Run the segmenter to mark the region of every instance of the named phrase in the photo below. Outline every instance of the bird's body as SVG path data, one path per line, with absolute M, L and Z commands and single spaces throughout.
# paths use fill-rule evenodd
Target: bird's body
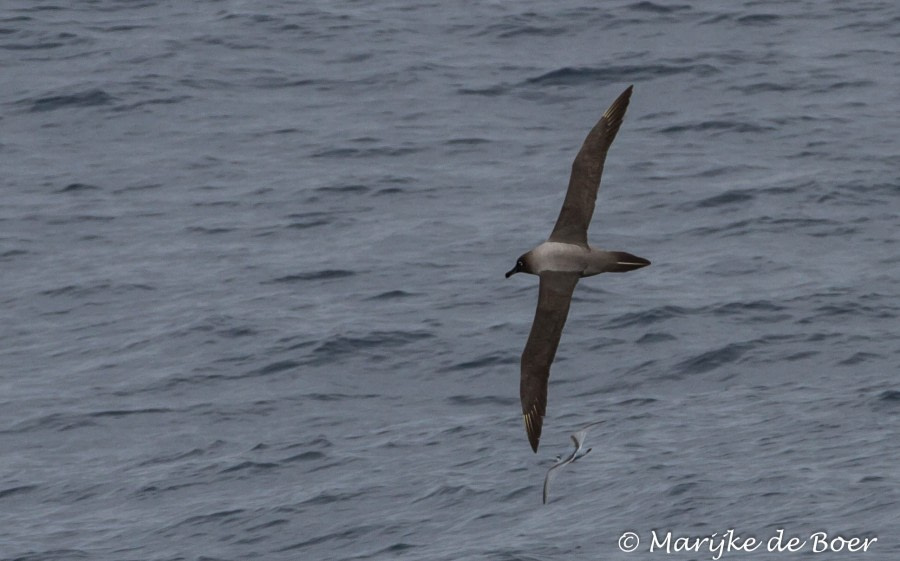
M 564 202 L 555 226 L 548 240 L 519 257 L 514 268 L 505 274 L 507 278 L 520 271 L 540 276 L 539 298 L 534 322 L 521 358 L 520 396 L 526 429 L 532 449 L 537 452 L 546 406 L 549 373 L 567 316 L 572 294 L 579 279 L 605 272 L 626 272 L 649 265 L 650 261 L 625 252 L 590 248 L 587 239 L 587 229 L 592 217 L 596 198 L 607 152 L 617 133 L 630 100 L 633 87 L 629 87 L 616 99 L 589 133 L 572 165 L 572 172 Z
M 616 272 L 624 266 L 630 265 L 643 266 L 647 264 L 642 258 L 635 258 L 629 263 L 628 259 L 629 255 L 622 252 L 615 252 L 592 248 L 577 244 L 547 241 L 541 244 L 526 254 L 532 274 L 539 275 L 544 272 L 567 272 L 578 273 L 581 278 L 595 275 L 605 272 Z

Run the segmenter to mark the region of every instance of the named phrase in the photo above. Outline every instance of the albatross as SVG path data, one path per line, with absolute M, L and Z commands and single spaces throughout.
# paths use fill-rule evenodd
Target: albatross
M 607 153 L 619 129 L 630 100 L 633 86 L 629 86 L 610 106 L 589 133 L 574 160 L 568 187 L 560 213 L 548 240 L 519 257 L 511 270 L 506 273 L 506 278 L 520 272 L 539 275 L 539 292 L 536 313 L 521 359 L 520 397 L 526 432 L 533 451 L 537 453 L 546 407 L 549 375 L 568 313 L 573 292 L 579 279 L 607 272 L 627 272 L 647 266 L 650 261 L 623 251 L 609 251 L 588 246 L 587 232 L 594 210 L 596 198 Z

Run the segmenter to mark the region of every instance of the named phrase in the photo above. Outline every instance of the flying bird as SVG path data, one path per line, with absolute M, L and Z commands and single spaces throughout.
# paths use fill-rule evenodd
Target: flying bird
M 559 469 L 582 458 L 588 454 L 593 448 L 590 448 L 580 454 L 587 431 L 591 427 L 602 423 L 602 421 L 587 425 L 579 431 L 570 435 L 575 447 L 571 455 L 564 460 L 557 456 L 557 463 L 549 469 L 545 477 L 543 487 L 543 503 L 546 504 L 549 497 L 549 486 L 551 481 L 557 474 Z
M 633 86 L 629 86 L 612 104 L 588 134 L 573 163 L 567 192 L 558 219 L 548 240 L 518 258 L 513 268 L 506 273 L 506 279 L 519 271 L 540 276 L 538 303 L 532 327 L 521 358 L 520 397 L 527 435 L 533 451 L 537 453 L 546 407 L 549 373 L 567 316 L 574 288 L 580 278 L 607 272 L 627 272 L 650 265 L 650 261 L 623 251 L 610 251 L 589 247 L 587 240 L 587 230 L 593 214 L 596 198 L 607 153 L 619 129 L 630 100 Z

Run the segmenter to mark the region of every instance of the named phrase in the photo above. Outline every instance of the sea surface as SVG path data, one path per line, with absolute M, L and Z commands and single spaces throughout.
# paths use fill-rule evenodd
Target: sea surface
M 900 554 L 900 4 L 894 1 L 347 1 L 2 1 L 0 17 L 0 560 L 537 560 L 768 559 L 897 560 Z M 535 310 L 537 278 L 504 275 L 519 255 L 547 238 L 559 211 L 573 158 L 586 134 L 614 98 L 631 83 L 635 92 L 606 168 L 589 237 L 594 245 L 638 254 L 654 264 L 635 272 L 580 281 L 552 372 L 543 438 L 537 455 L 528 446 L 518 400 L 519 359 Z M 571 451 L 570 432 L 597 420 L 585 443 L 593 452 L 560 472 L 543 506 L 541 484 L 556 455 Z M 729 532 L 765 544 L 750 552 L 715 546 Z M 796 551 L 768 551 L 777 536 L 797 538 Z M 847 552 L 866 538 L 866 552 Z

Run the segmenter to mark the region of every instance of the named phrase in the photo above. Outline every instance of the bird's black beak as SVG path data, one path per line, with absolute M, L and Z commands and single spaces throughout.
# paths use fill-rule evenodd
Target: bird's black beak
M 519 271 L 518 263 L 514 268 L 509 271 L 505 273 L 505 278 L 508 278 Z

